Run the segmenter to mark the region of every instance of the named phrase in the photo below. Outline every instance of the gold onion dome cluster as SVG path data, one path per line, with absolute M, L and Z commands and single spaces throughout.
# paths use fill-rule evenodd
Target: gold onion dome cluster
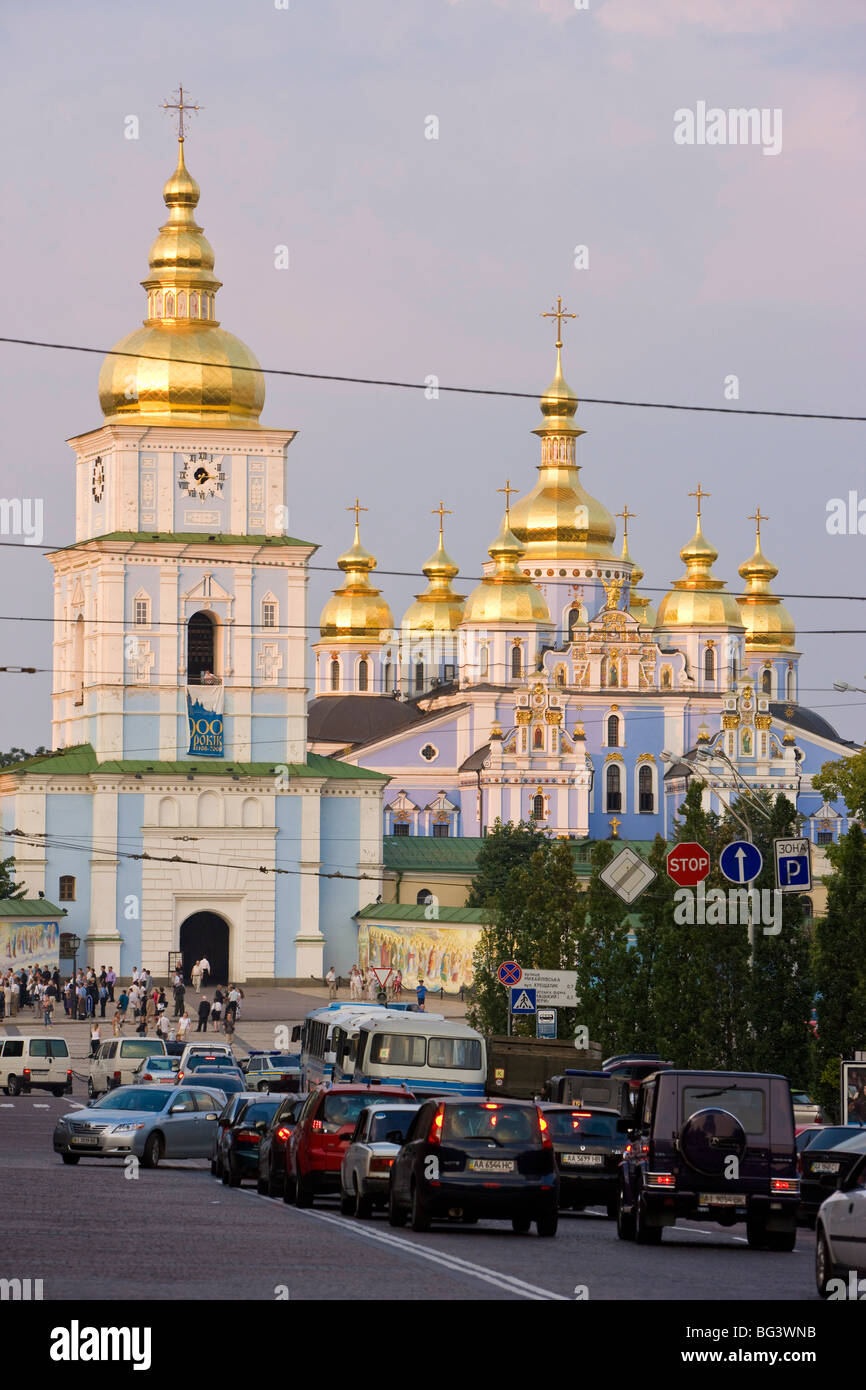
M 368 641 L 372 643 L 384 638 L 394 627 L 393 614 L 388 604 L 371 582 L 370 574 L 377 564 L 376 558 L 360 544 L 359 525 L 356 519 L 353 546 L 339 558 L 337 564 L 346 576 L 344 584 L 335 591 L 322 610 L 320 621 L 321 638 L 336 642 Z
M 454 592 L 452 582 L 458 572 L 458 567 L 444 548 L 444 537 L 440 527 L 439 543 L 436 551 L 421 568 L 428 581 L 428 587 L 423 593 L 416 595 L 414 602 L 407 609 L 403 619 L 403 627 L 411 631 L 454 631 L 463 619 L 465 597 Z
M 239 426 L 257 428 L 265 397 L 265 380 L 255 355 L 243 342 L 222 328 L 214 316 L 215 295 L 221 283 L 213 274 L 214 252 L 193 214 L 200 197 L 199 185 L 186 169 L 181 139 L 176 170 L 164 186 L 163 195 L 169 214 L 150 250 L 148 279 L 141 282 L 147 293 L 148 316 L 143 326 L 122 339 L 104 362 L 99 376 L 99 398 L 103 413 L 109 422 L 139 421 L 153 424 Z
M 550 617 L 546 602 L 539 589 L 526 578 L 518 564 L 524 553 L 524 548 L 509 525 L 509 512 L 505 513 L 499 533 L 487 552 L 496 564 L 494 568 L 471 593 L 467 600 L 463 618 L 464 623 L 507 623 L 520 624 L 531 622 L 550 624 Z
M 713 575 L 712 566 L 718 558 L 718 552 L 703 535 L 699 513 L 694 537 L 680 550 L 680 556 L 686 566 L 686 573 L 663 598 L 658 610 L 657 627 L 662 630 L 676 628 L 725 626 L 742 627 L 744 623 L 737 598 L 725 590 L 725 582 Z
M 796 640 L 796 632 L 793 618 L 781 600 L 770 590 L 770 583 L 778 575 L 778 568 L 765 557 L 761 549 L 759 527 L 755 549 L 750 558 L 741 564 L 738 571 L 746 585 L 744 593 L 738 599 L 742 622 L 746 629 L 746 648 L 761 650 L 793 650 Z
M 584 490 L 579 481 L 579 468 L 574 461 L 575 440 L 585 432 L 573 423 L 579 400 L 562 375 L 561 349 L 558 345 L 554 379 L 541 398 L 542 424 L 533 431 L 542 441 L 542 459 L 536 486 L 510 509 L 510 528 L 523 547 L 525 560 L 572 558 L 614 559 L 615 522 L 603 505 Z

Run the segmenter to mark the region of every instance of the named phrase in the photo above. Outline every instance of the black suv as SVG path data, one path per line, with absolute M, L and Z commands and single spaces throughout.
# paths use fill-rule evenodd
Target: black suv
M 674 1226 L 678 1218 L 710 1220 L 727 1227 L 745 1219 L 749 1246 L 781 1251 L 794 1250 L 799 1195 L 792 1106 L 788 1080 L 780 1075 L 705 1071 L 664 1070 L 651 1076 L 641 1087 L 632 1140 L 622 1159 L 617 1224 L 619 1238 L 645 1244 L 658 1244 L 665 1226 Z

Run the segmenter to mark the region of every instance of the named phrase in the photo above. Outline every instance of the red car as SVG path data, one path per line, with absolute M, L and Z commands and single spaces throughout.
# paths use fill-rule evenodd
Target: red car
M 358 1117 L 365 1106 L 378 1101 L 412 1101 L 416 1097 L 406 1087 L 357 1084 L 338 1084 L 313 1091 L 307 1098 L 296 1125 L 286 1146 L 286 1173 L 282 1200 L 300 1207 L 312 1207 L 316 1193 L 339 1193 L 342 1160 L 354 1132 Z

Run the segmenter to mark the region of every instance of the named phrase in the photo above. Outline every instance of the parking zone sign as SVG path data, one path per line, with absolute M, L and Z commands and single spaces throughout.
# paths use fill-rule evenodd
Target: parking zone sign
M 811 892 L 811 870 L 810 841 L 806 838 L 774 839 L 777 886 L 783 892 Z

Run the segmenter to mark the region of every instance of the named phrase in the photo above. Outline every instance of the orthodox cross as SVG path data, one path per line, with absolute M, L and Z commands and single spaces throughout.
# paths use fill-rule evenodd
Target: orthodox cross
M 181 144 L 184 140 L 184 112 L 196 112 L 204 108 L 184 101 L 183 89 L 181 84 L 178 94 L 178 100 L 173 103 L 164 102 L 161 108 L 169 112 L 174 111 L 178 113 L 178 138 Z
M 369 509 L 361 506 L 358 497 L 356 497 L 356 501 L 354 505 L 350 505 L 345 509 L 355 513 L 355 524 L 357 529 L 359 525 L 359 514 L 363 511 L 365 512 Z
M 440 521 L 440 541 L 443 541 L 443 533 L 444 515 L 451 515 L 452 513 L 449 509 L 445 509 L 443 501 L 441 500 L 437 509 L 431 509 L 431 514 L 439 515 Z
M 621 823 L 622 823 L 620 819 L 615 816 L 609 819 L 612 834 L 610 838 L 618 838 L 618 829 Z
M 624 539 L 627 543 L 628 535 L 628 519 L 634 519 L 637 514 L 630 512 L 626 503 L 622 512 L 615 515 L 622 518 L 624 523 L 624 532 L 623 530 Z
M 556 310 L 541 313 L 540 317 L 548 317 L 557 319 L 557 339 L 555 345 L 560 350 L 562 346 L 562 320 L 568 318 L 575 319 L 577 315 L 563 310 L 561 296 L 557 296 Z
M 510 479 L 507 479 L 505 487 L 497 490 L 500 493 L 504 493 L 506 496 L 506 516 L 510 516 L 510 494 L 519 492 L 519 489 L 513 488 L 510 484 Z
M 755 520 L 757 525 L 757 541 L 760 542 L 760 534 L 761 522 L 769 520 L 769 516 L 762 514 L 759 505 L 756 509 L 756 513 L 746 519 Z
M 712 495 L 707 492 L 703 491 L 700 483 L 699 483 L 696 491 L 688 493 L 689 497 L 695 497 L 697 500 L 697 516 L 699 521 L 701 517 L 701 499 Z

